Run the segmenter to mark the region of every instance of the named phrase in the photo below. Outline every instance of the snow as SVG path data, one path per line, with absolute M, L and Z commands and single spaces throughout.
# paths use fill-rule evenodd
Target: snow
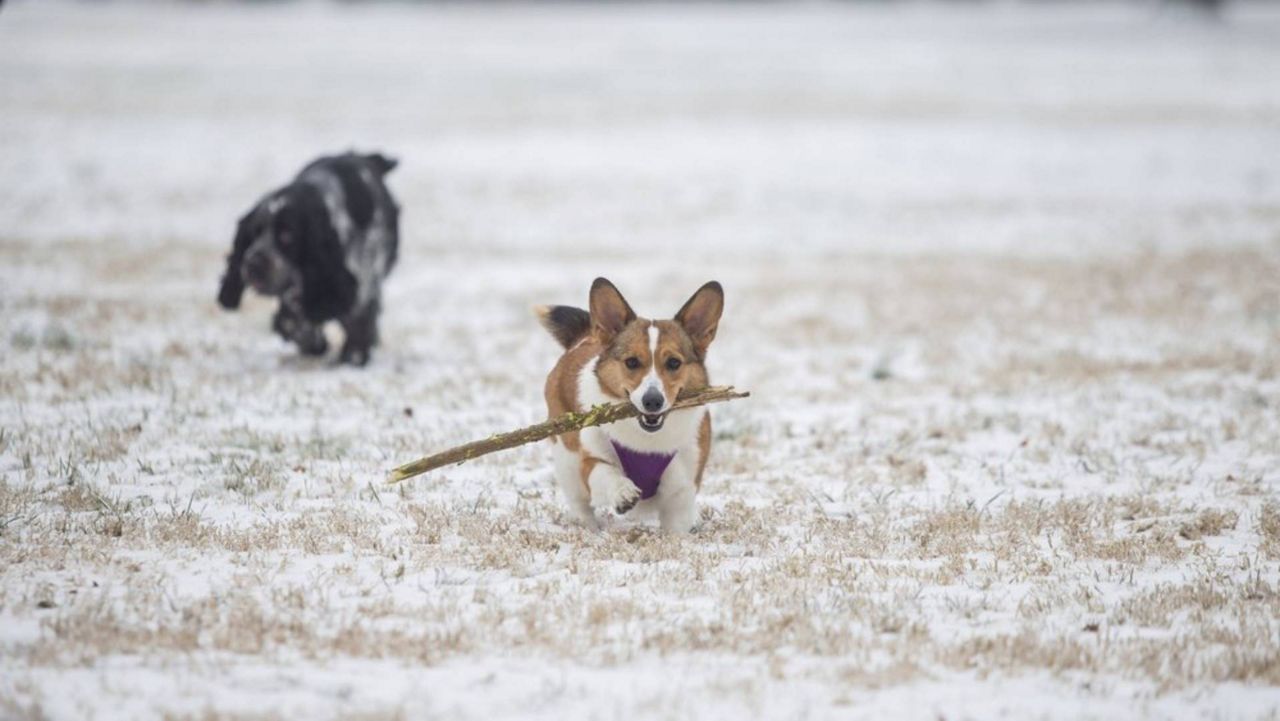
M 1280 714 L 1280 165 L 1280 12 L 1269 4 L 1233 3 L 1218 22 L 1183 17 L 1143 4 L 264 4 L 10 2 L 0 13 L 0 718 L 707 718 L 1263 718 Z M 556 350 L 529 312 L 534 303 L 582 303 L 593 277 L 607 274 L 642 314 L 669 316 L 706 279 L 724 283 L 728 307 L 710 358 L 713 380 L 752 390 L 752 399 L 719 406 L 700 529 L 691 538 L 663 538 L 648 518 L 613 521 L 598 535 L 572 526 L 555 495 L 547 447 L 525 447 L 388 488 L 385 470 L 429 451 L 542 419 L 542 383 Z M 404 208 L 402 263 L 389 278 L 382 344 L 366 370 L 301 359 L 267 331 L 272 304 L 252 297 L 233 315 L 213 303 L 236 217 L 314 156 L 352 147 L 400 157 L 389 184 Z

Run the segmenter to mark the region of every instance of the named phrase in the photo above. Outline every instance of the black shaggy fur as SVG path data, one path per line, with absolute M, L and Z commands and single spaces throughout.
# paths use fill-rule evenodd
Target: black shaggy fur
M 378 340 L 377 320 L 381 307 L 381 285 L 398 257 L 398 207 L 382 179 L 397 163 L 379 154 L 364 155 L 350 154 L 321 158 L 306 166 L 293 182 L 265 196 L 240 219 L 217 301 L 226 309 L 237 309 L 247 284 L 263 295 L 281 298 L 271 327 L 307 355 L 323 355 L 329 347 L 323 333 L 323 323 L 338 319 L 347 335 L 340 355 L 341 361 L 364 366 Z

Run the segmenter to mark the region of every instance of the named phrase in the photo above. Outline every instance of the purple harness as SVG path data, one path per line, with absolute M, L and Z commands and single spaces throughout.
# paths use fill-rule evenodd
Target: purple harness
M 656 495 L 662 475 L 676 454 L 639 452 L 626 447 L 614 440 L 610 439 L 620 461 L 623 472 L 641 491 L 641 499 L 648 499 Z

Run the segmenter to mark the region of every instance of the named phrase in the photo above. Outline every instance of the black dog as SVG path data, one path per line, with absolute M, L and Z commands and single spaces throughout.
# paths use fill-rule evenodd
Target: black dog
M 382 180 L 397 162 L 378 154 L 364 155 L 352 154 L 321 158 L 306 166 L 293 182 L 267 195 L 240 220 L 217 301 L 226 309 L 238 308 L 246 282 L 261 294 L 281 298 L 272 329 L 308 355 L 324 355 L 328 346 L 322 330 L 324 322 L 337 319 L 344 328 L 345 338 L 340 361 L 364 366 L 369 360 L 371 348 L 378 342 L 377 320 L 380 310 L 381 284 L 397 259 L 399 209 Z

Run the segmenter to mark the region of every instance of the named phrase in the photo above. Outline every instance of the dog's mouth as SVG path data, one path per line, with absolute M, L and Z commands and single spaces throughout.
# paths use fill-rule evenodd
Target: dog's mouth
M 641 428 L 649 432 L 655 432 L 661 429 L 665 421 L 665 414 L 643 414 L 637 419 Z

